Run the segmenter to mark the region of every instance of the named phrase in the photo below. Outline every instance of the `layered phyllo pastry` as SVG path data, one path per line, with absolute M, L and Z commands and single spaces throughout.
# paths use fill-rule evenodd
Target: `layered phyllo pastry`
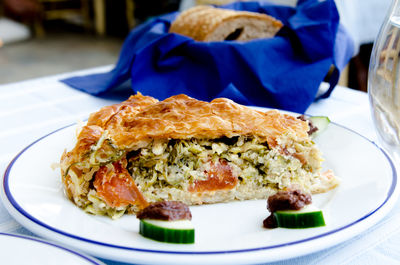
M 331 171 L 322 172 L 321 165 L 323 160 L 320 152 L 308 133 L 310 129 L 308 122 L 276 110 L 260 111 L 238 104 L 228 99 L 218 98 L 210 102 L 200 101 L 185 95 L 178 95 L 159 101 L 152 97 L 137 94 L 122 103 L 102 108 L 98 112 L 91 114 L 87 122 L 77 134 L 76 146 L 70 151 L 64 151 L 61 158 L 61 171 L 65 192 L 71 201 L 89 213 L 117 218 L 126 213 L 136 213 L 152 202 L 163 201 L 179 201 L 189 205 L 195 205 L 246 200 L 265 199 L 281 190 L 298 189 L 307 193 L 318 193 L 328 191 L 339 183 Z

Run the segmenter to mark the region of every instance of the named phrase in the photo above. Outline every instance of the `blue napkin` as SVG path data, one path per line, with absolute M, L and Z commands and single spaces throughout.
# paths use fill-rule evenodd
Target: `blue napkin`
M 275 38 L 253 40 L 248 42 L 229 41 L 217 42 L 198 42 L 182 35 L 167 33 L 171 23 L 176 17 L 177 12 L 158 17 L 133 29 L 125 41 L 118 62 L 111 72 L 69 78 L 61 81 L 75 88 L 97 96 L 107 96 L 116 93 L 128 93 L 133 94 L 139 91 L 143 94 L 152 96 L 161 100 L 173 95 L 183 93 L 200 100 L 209 101 L 217 97 L 226 97 L 242 104 L 276 108 L 303 113 L 316 98 L 317 90 L 333 64 L 334 70 L 330 76 L 330 89 L 321 97 L 328 97 L 338 81 L 340 72 L 354 53 L 353 41 L 339 23 L 339 15 L 333 0 L 299 0 L 296 8 L 292 7 L 277 5 L 261 1 L 251 2 L 237 2 L 223 7 L 228 9 L 252 11 L 268 14 L 282 21 L 284 25 Z M 130 78 L 131 86 L 125 84 Z

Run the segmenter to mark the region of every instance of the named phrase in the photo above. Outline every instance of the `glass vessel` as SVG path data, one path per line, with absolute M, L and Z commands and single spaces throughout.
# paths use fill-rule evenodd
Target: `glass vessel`
M 368 91 L 373 120 L 376 128 L 379 140 L 383 147 L 391 153 L 397 160 L 400 156 L 400 64 L 399 60 L 400 56 L 400 11 L 399 0 L 393 0 L 391 7 L 380 30 L 376 40 L 374 44 L 371 56 L 368 77 Z

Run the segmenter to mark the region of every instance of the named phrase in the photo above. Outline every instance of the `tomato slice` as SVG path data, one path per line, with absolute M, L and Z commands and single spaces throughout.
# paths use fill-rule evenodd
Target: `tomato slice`
M 189 186 L 189 192 L 197 192 L 212 191 L 217 190 L 230 189 L 234 188 L 237 184 L 238 180 L 237 176 L 233 175 L 232 170 L 228 163 L 224 160 L 221 159 L 217 162 L 210 162 L 210 169 L 207 171 L 205 171 L 208 177 L 206 180 L 195 180 L 192 186 Z
M 102 166 L 95 175 L 94 186 L 96 189 L 98 197 L 99 196 L 111 207 L 115 207 L 126 206 L 130 204 L 137 205 L 141 209 L 142 209 L 148 206 L 148 203 L 136 185 L 134 181 L 129 173 L 126 168 L 122 166 L 120 161 L 112 163 L 112 167 Z

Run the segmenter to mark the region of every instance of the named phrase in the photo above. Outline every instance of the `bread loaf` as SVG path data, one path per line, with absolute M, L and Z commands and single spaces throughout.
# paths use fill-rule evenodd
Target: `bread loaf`
M 265 14 L 243 11 L 237 11 L 219 8 L 215 8 L 211 6 L 203 6 L 205 5 L 191 8 L 181 13 L 171 25 L 169 32 L 184 35 L 192 38 L 198 41 L 220 41 L 229 40 L 246 41 L 261 38 L 269 38 L 274 36 L 280 29 L 284 25 L 278 20 Z

